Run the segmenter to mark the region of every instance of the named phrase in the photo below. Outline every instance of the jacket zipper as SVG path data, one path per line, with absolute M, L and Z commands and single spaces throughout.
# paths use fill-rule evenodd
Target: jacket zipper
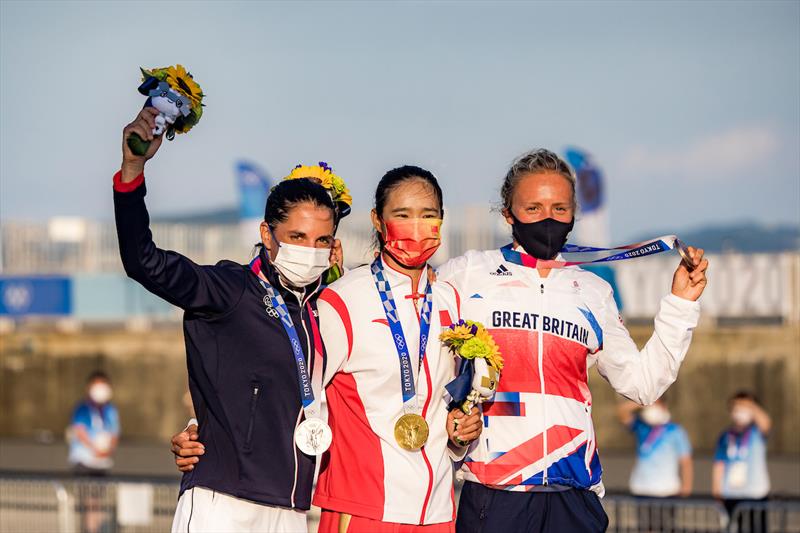
M 426 499 L 421 510 L 420 523 L 424 522 L 428 507 L 429 499 L 432 493 L 433 479 L 433 469 L 428 458 L 424 444 L 420 451 L 429 473 L 428 486 L 426 490 Z M 412 299 L 412 303 L 418 322 L 419 327 L 421 328 L 421 318 L 418 299 Z M 421 375 L 425 370 L 425 364 L 427 364 L 427 346 L 426 351 L 424 364 L 418 366 L 416 382 L 421 384 Z M 411 295 L 418 294 L 419 284 L 419 280 L 415 283 L 413 278 L 411 278 Z M 424 405 L 429 401 L 431 392 L 426 386 L 426 398 L 423 404 L 423 412 L 425 408 Z M 417 399 L 419 403 L 419 391 L 416 389 Z M 427 275 L 427 271 L 423 271 L 422 275 Z M 425 374 L 430 378 L 430 373 Z M 426 413 L 419 413 L 423 415 Z
M 543 337 L 544 333 L 540 320 L 540 325 L 538 335 L 538 367 L 540 379 L 540 392 L 542 396 L 543 444 L 543 457 L 544 461 L 543 476 L 543 485 L 548 485 L 548 476 L 547 472 L 548 466 L 548 448 L 546 396 L 545 385 L 545 381 L 543 367 Z M 539 315 L 543 318 L 545 309 L 544 290 L 544 284 L 540 282 L 541 306 Z
M 586 415 L 587 430 L 587 447 L 584 459 L 587 471 L 591 477 L 592 474 L 590 464 L 591 466 L 591 460 L 593 453 L 593 447 L 595 435 L 594 434 L 591 413 L 591 405 L 588 400 L 584 402 L 584 407 Z
M 253 384 L 250 406 L 250 416 L 246 436 L 244 448 L 248 451 L 251 449 L 252 443 L 252 437 L 254 426 L 256 411 L 258 397 L 260 389 L 260 384 Z

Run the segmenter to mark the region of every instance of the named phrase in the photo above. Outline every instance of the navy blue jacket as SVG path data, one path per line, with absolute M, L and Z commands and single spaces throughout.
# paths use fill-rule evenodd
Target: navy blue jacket
M 184 310 L 184 330 L 190 391 L 199 423 L 199 440 L 207 447 L 195 469 L 183 475 L 180 493 L 197 485 L 256 502 L 290 508 L 309 509 L 315 460 L 295 448 L 293 434 L 303 416 L 296 367 L 289 339 L 279 319 L 268 314 L 264 301 L 266 292 L 248 266 L 224 260 L 212 266 L 200 266 L 178 253 L 157 248 L 153 241 L 144 199 L 147 190 L 143 183 L 131 192 L 114 192 L 115 216 L 121 257 L 127 275 L 155 294 Z M 297 296 L 282 284 L 273 268 L 266 266 L 264 271 L 273 286 L 279 290 L 290 312 L 308 360 L 315 342 L 308 315 L 309 311 L 315 314 L 319 286 L 307 288 L 302 304 Z M 268 264 L 262 251 L 262 264 Z

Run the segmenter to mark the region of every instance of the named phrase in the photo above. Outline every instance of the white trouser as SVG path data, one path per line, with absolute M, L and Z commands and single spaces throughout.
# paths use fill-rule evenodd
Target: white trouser
M 195 487 L 184 492 L 179 499 L 171 529 L 172 533 L 218 533 L 259 532 L 270 533 L 274 532 L 287 533 L 307 533 L 306 512 L 298 510 L 259 504 L 201 487 Z

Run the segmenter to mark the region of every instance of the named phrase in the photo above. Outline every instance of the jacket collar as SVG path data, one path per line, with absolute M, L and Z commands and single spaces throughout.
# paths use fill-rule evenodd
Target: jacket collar
M 427 289 L 428 281 L 428 270 L 430 267 L 427 263 L 422 269 L 419 281 L 418 286 L 414 287 L 413 279 L 407 274 L 394 269 L 382 258 L 382 262 L 384 274 L 391 287 L 393 292 L 403 293 L 403 295 L 420 294 L 424 294 Z

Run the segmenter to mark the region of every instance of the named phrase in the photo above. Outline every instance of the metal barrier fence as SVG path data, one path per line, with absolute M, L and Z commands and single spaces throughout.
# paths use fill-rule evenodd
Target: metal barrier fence
M 87 532 L 94 533 L 141 533 L 170 531 L 179 488 L 173 479 L 163 481 L 127 479 L 16 477 L 0 477 L 0 532 L 7 533 L 25 532 L 38 533 L 52 532 L 67 533 Z
M 741 503 L 734 508 L 731 517 L 722 504 L 712 499 L 656 498 L 642 498 L 618 495 L 608 495 L 601 501 L 609 517 L 609 533 L 800 533 L 800 500 L 779 500 L 764 502 Z
M 0 532 L 119 533 L 169 532 L 178 495 L 178 484 L 173 479 L 161 480 L 130 478 L 84 478 L 4 475 L 0 477 Z M 800 533 L 800 500 L 740 504 L 734 511 L 730 520 L 722 504 L 710 499 L 649 499 L 620 495 L 608 495 L 602 501 L 609 518 L 609 533 Z M 316 531 L 319 517 L 317 509 L 309 513 L 309 531 Z

